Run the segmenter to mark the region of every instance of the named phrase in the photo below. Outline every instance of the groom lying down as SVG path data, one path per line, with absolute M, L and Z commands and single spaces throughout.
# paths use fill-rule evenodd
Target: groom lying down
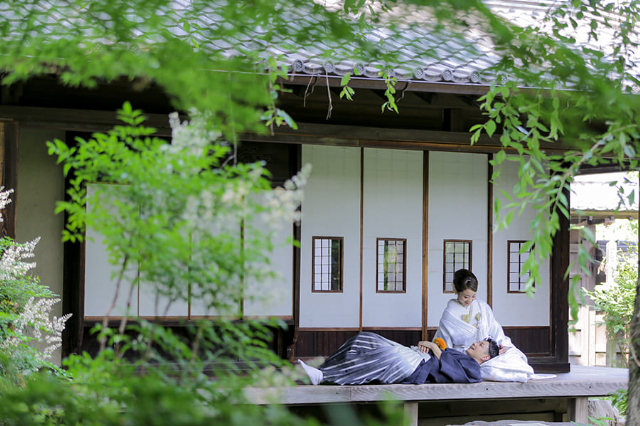
M 300 361 L 302 366 L 314 385 L 324 382 L 330 382 L 342 385 L 353 385 L 374 382 L 387 384 L 460 383 L 476 383 L 481 381 L 481 364 L 498 355 L 500 349 L 496 342 L 489 339 L 474 343 L 463 353 L 450 349 L 441 350 L 434 342 L 420 342 L 417 350 L 404 346 L 371 332 L 361 332 L 346 342 L 318 368 L 313 368 Z M 430 352 L 430 356 L 425 353 Z

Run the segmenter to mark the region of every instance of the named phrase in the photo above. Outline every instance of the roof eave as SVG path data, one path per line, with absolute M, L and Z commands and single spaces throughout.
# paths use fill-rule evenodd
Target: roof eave
M 458 94 L 469 95 L 485 95 L 489 90 L 491 86 L 482 84 L 470 84 L 451 82 L 433 82 L 409 79 L 397 78 L 395 85 L 397 91 Z M 337 75 L 317 74 L 312 75 L 290 74 L 287 79 L 280 79 L 279 84 L 298 85 L 313 85 L 317 84 L 326 85 L 330 87 L 342 87 L 341 81 L 342 77 Z M 386 90 L 387 85 L 384 79 L 360 77 L 351 76 L 348 84 L 350 88 L 359 89 Z

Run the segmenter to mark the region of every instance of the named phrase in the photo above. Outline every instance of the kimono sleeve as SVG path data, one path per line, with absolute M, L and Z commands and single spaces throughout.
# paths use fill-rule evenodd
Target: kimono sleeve
M 450 333 L 444 320 L 442 319 L 441 319 L 437 330 L 434 336 L 434 340 L 436 338 L 441 338 L 445 341 L 446 345 L 446 347 L 453 348 L 454 344 Z
M 433 380 L 438 383 L 474 383 L 481 382 L 481 373 L 480 366 L 476 360 L 465 354 L 447 348 L 442 354 L 440 360 L 440 367 L 438 372 L 432 372 Z
M 484 305 L 482 310 L 485 316 L 484 320 L 486 325 L 486 336 L 480 337 L 483 339 L 487 337 L 490 337 L 496 341 L 499 345 L 508 346 L 514 346 L 510 338 L 505 335 L 502 327 L 495 318 L 492 309 L 484 302 L 480 302 Z

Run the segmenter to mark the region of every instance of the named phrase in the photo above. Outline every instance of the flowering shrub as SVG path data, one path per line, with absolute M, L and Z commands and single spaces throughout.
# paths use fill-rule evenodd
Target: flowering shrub
M 2 253 L 0 260 L 0 377 L 20 384 L 25 376 L 46 366 L 62 374 L 60 369 L 48 361 L 55 350 L 61 346 L 61 337 L 66 321 L 71 315 L 66 315 L 60 318 L 50 317 L 52 306 L 60 301 L 47 287 L 40 285 L 37 277 L 29 273 L 37 264 L 24 260 L 34 257 L 34 249 L 40 238 L 23 244 L 18 243 L 6 237 L 0 240 L 0 249 Z M 4 191 L 0 187 L 0 211 L 11 201 L 9 197 L 13 190 Z M 0 214 L 0 222 L 4 220 Z

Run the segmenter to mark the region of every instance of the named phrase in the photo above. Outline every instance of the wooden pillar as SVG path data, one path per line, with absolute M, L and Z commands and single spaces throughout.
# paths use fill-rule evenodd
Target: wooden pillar
M 428 333 L 428 254 L 428 227 L 429 221 L 428 217 L 429 183 L 429 151 L 423 151 L 423 207 L 422 240 L 422 333 L 421 340 L 429 340 Z
M 569 266 L 570 242 L 570 219 L 559 212 L 559 228 L 553 239 L 553 252 L 551 258 L 551 287 L 552 301 L 551 330 L 552 354 L 554 358 L 553 372 L 568 372 L 570 369 L 568 357 L 568 331 L 569 309 L 568 299 L 569 293 L 569 279 L 565 274 Z M 570 199 L 569 189 L 565 188 L 563 192 L 567 199 Z M 568 211 L 571 206 L 567 206 Z
M 487 287 L 486 303 L 492 308 L 493 284 L 492 280 L 493 274 L 493 242 L 494 196 L 494 189 L 492 180 L 493 174 L 493 166 L 491 163 L 495 158 L 494 154 L 488 154 L 487 159 L 487 230 L 487 266 L 486 289 Z
M 300 304 L 300 271 L 301 263 L 300 244 L 293 246 L 293 324 L 294 330 L 291 344 L 287 349 L 287 359 L 292 363 L 294 362 L 299 330 Z M 297 145 L 295 149 L 290 151 L 290 174 L 291 176 L 300 170 L 302 161 L 302 145 Z M 294 241 L 301 241 L 302 222 L 293 226 L 293 237 Z
M 16 236 L 16 212 L 18 188 L 17 187 L 18 165 L 18 147 L 19 127 L 18 122 L 0 121 L 0 167 L 1 185 L 6 189 L 14 189 L 10 197 L 11 201 L 4 209 L 2 213 L 4 221 L 0 223 L 0 237 L 9 237 L 15 240 Z
M 588 397 L 578 397 L 576 398 L 572 398 L 568 400 L 568 421 L 575 422 L 579 424 L 589 424 L 588 419 Z
M 80 354 L 81 350 L 84 332 L 84 290 L 85 256 L 85 241 L 65 241 L 64 246 L 63 287 L 62 296 L 63 312 L 68 312 L 74 314 L 67 322 L 62 335 L 62 357 L 64 358 L 72 354 Z M 65 139 L 67 145 L 73 146 L 76 135 L 87 139 L 88 135 L 83 133 L 67 132 Z M 66 192 L 70 186 L 70 180 L 75 178 L 72 170 L 65 178 L 65 201 L 71 201 Z M 64 221 L 65 225 L 67 221 L 67 213 L 65 213 Z
M 418 426 L 418 402 L 404 402 L 404 414 L 405 420 L 404 424 L 410 426 Z

